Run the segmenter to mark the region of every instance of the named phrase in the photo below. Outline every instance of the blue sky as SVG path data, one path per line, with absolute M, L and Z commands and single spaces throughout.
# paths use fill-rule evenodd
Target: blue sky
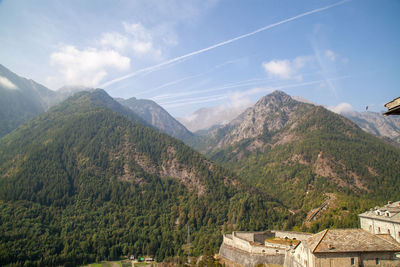
M 35 80 L 55 90 L 64 85 L 81 85 L 104 88 L 113 97 L 153 99 L 175 116 L 185 116 L 202 107 L 247 105 L 278 88 L 293 96 L 300 96 L 313 102 L 341 110 L 364 111 L 367 104 L 372 111 L 384 111 L 383 104 L 400 95 L 400 0 L 354 0 L 350 1 L 318 0 L 259 0 L 193 0 L 87 1 L 2 0 L 0 4 L 0 63 L 18 74 Z

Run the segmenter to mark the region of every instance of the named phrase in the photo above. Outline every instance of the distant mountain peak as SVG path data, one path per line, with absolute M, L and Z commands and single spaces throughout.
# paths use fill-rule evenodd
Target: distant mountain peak
M 162 131 L 172 136 L 185 142 L 187 142 L 193 138 L 193 134 L 188 130 L 179 122 L 174 118 L 163 108 L 155 102 L 151 100 L 143 99 L 138 99 L 134 97 L 126 100 L 118 100 L 121 104 L 130 109 L 137 114 L 144 120 L 149 124 Z
M 283 104 L 293 100 L 291 96 L 282 91 L 277 90 L 261 98 L 256 104 L 257 105 L 262 105 L 268 103 L 273 102 L 276 104 Z

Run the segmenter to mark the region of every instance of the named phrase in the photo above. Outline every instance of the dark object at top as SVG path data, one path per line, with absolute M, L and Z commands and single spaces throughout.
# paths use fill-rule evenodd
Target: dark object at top
M 388 108 L 388 111 L 383 114 L 386 115 L 400 115 L 400 97 L 399 97 L 387 103 L 384 106 Z

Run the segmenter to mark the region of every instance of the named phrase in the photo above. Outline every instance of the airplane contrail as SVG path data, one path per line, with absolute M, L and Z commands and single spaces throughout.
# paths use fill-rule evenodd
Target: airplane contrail
M 236 37 L 216 44 L 210 46 L 187 54 L 177 57 L 149 67 L 144 68 L 115 79 L 111 80 L 100 85 L 100 87 L 105 87 L 111 85 L 115 83 L 135 76 L 141 73 L 155 70 L 159 68 L 167 65 L 205 52 L 231 43 L 248 37 L 277 26 L 306 16 L 326 10 L 336 6 L 340 5 L 352 0 L 343 0 L 331 5 L 326 6 L 321 8 L 314 9 L 310 11 L 302 13 L 293 17 L 289 18 L 283 20 L 263 27 L 253 31 Z

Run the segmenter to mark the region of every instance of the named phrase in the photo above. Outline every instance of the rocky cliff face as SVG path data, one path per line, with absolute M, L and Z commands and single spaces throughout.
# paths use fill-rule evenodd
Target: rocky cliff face
M 381 114 L 373 112 L 349 112 L 341 114 L 355 123 L 366 132 L 373 134 L 379 137 L 385 137 L 390 139 L 400 144 L 400 116 L 385 116 Z
M 193 137 L 193 134 L 189 131 L 179 122 L 174 118 L 164 109 L 156 103 L 154 101 L 142 99 L 137 99 L 133 97 L 127 100 L 118 100 L 121 104 L 129 108 L 137 114 L 143 119 L 151 125 L 158 129 L 167 134 L 183 141 L 187 141 Z
M 254 106 L 247 109 L 235 119 L 225 126 L 212 132 L 210 136 L 208 150 L 214 150 L 246 140 L 254 140 L 249 146 L 250 151 L 256 147 L 260 148 L 267 143 L 273 144 L 277 143 L 281 144 L 295 139 L 297 137 L 291 132 L 309 111 L 315 108 L 315 105 L 299 102 L 293 99 L 288 95 L 280 91 L 276 91 L 259 100 Z

